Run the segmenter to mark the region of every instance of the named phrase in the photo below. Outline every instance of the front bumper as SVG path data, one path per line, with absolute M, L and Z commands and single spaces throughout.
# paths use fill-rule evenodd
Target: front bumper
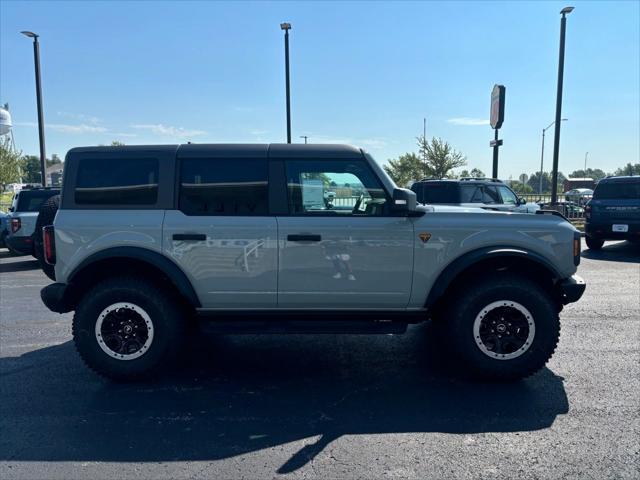
M 586 283 L 579 275 L 573 275 L 572 277 L 562 280 L 558 283 L 562 303 L 566 304 L 575 302 L 579 300 L 583 294 L 586 288 Z
M 40 295 L 43 302 L 51 311 L 58 313 L 66 313 L 74 309 L 75 305 L 70 290 L 69 285 L 61 283 L 53 283 L 43 288 Z

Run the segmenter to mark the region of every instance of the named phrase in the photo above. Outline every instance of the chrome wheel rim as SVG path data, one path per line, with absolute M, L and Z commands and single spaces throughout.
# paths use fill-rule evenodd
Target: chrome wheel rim
M 518 357 L 525 353 L 532 345 L 535 335 L 535 322 L 532 314 L 520 303 L 508 300 L 501 300 L 493 302 L 481 309 L 475 319 L 473 326 L 473 335 L 477 346 L 485 355 L 498 360 L 510 360 Z
M 144 309 L 132 303 L 126 302 L 119 302 L 106 307 L 99 315 L 95 327 L 96 340 L 103 351 L 109 356 L 118 360 L 132 360 L 138 358 L 146 353 L 152 343 L 154 335 L 154 328 L 150 317 Z

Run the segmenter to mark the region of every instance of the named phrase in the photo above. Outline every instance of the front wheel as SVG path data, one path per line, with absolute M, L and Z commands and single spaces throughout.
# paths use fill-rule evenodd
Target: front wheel
M 505 275 L 473 287 L 466 286 L 458 290 L 451 299 L 448 315 L 441 319 L 442 342 L 448 345 L 462 371 L 478 378 L 502 381 L 510 381 L 522 379 L 541 369 L 551 357 L 558 343 L 560 328 L 558 309 L 550 294 L 534 282 L 522 277 Z
M 165 365 L 169 365 L 182 346 L 184 331 L 184 320 L 178 303 L 169 292 L 145 280 L 127 277 L 119 277 L 106 280 L 92 288 L 79 304 L 73 320 L 73 336 L 76 347 L 81 357 L 88 366 L 99 374 L 117 380 L 130 380 L 159 373 Z
M 601 239 L 597 239 L 589 236 L 586 236 L 586 244 L 589 249 L 596 250 L 600 250 L 603 246 L 605 241 Z

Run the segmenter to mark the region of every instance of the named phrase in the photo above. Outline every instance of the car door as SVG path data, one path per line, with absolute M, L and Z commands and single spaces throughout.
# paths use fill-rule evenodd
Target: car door
M 197 145 L 179 148 L 178 155 L 177 208 L 165 212 L 163 232 L 163 249 L 188 275 L 204 309 L 245 309 L 275 307 L 277 300 L 277 226 L 275 216 L 269 214 L 268 197 L 268 166 L 265 147 L 210 148 Z
M 414 231 L 411 219 L 389 214 L 389 195 L 364 159 L 301 159 L 289 158 L 284 160 L 289 215 L 278 215 L 279 260 L 278 267 L 278 308 L 347 309 L 403 309 L 410 299 L 413 265 Z M 329 202 L 323 193 L 329 189 L 336 194 Z

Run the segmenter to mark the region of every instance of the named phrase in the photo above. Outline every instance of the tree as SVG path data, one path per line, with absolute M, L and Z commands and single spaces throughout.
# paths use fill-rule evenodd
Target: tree
M 20 179 L 21 152 L 17 152 L 11 148 L 8 140 L 0 141 L 0 188 L 3 192 L 6 184 L 18 182 Z
M 640 175 L 640 163 L 634 164 L 628 163 L 627 165 L 621 168 L 617 169 L 614 173 L 614 175 L 619 176 L 623 176 Z
M 21 165 L 23 177 L 22 180 L 26 183 L 41 183 L 41 179 L 40 164 L 39 157 L 32 155 L 28 155 L 23 157 L 22 156 Z
M 452 174 L 452 170 L 466 165 L 466 157 L 461 153 L 453 149 L 451 145 L 447 142 L 442 140 L 441 138 L 433 137 L 430 142 L 425 137 L 418 137 L 419 156 L 425 159 L 426 164 L 423 169 L 436 178 L 449 178 Z
M 389 160 L 388 164 L 384 165 L 384 169 L 395 182 L 398 185 L 402 187 L 406 186 L 410 182 L 425 177 L 425 166 L 422 160 L 414 153 L 406 153 L 397 159 Z
M 470 176 L 476 178 L 485 178 L 486 176 L 486 174 L 481 170 L 477 168 L 473 168 L 470 173 Z
M 515 192 L 519 194 L 533 194 L 537 192 L 537 188 L 535 191 L 529 184 L 525 183 L 522 183 L 518 181 L 513 181 L 515 182 L 511 182 L 510 186 L 514 191 Z
M 542 194 L 551 194 L 551 172 L 543 172 L 542 179 Z M 530 175 L 527 184 L 532 188 L 534 193 L 539 193 L 540 172 L 535 172 Z M 566 177 L 561 173 L 563 172 L 558 172 L 558 180 L 556 190 L 561 192 L 563 188 L 563 184 Z
M 120 141 L 115 140 L 111 142 L 111 146 L 122 146 L 126 145 L 124 143 Z
M 60 158 L 57 154 L 52 154 L 52 155 L 51 159 L 46 159 L 46 167 L 49 167 L 56 164 L 62 163 L 61 159 Z

